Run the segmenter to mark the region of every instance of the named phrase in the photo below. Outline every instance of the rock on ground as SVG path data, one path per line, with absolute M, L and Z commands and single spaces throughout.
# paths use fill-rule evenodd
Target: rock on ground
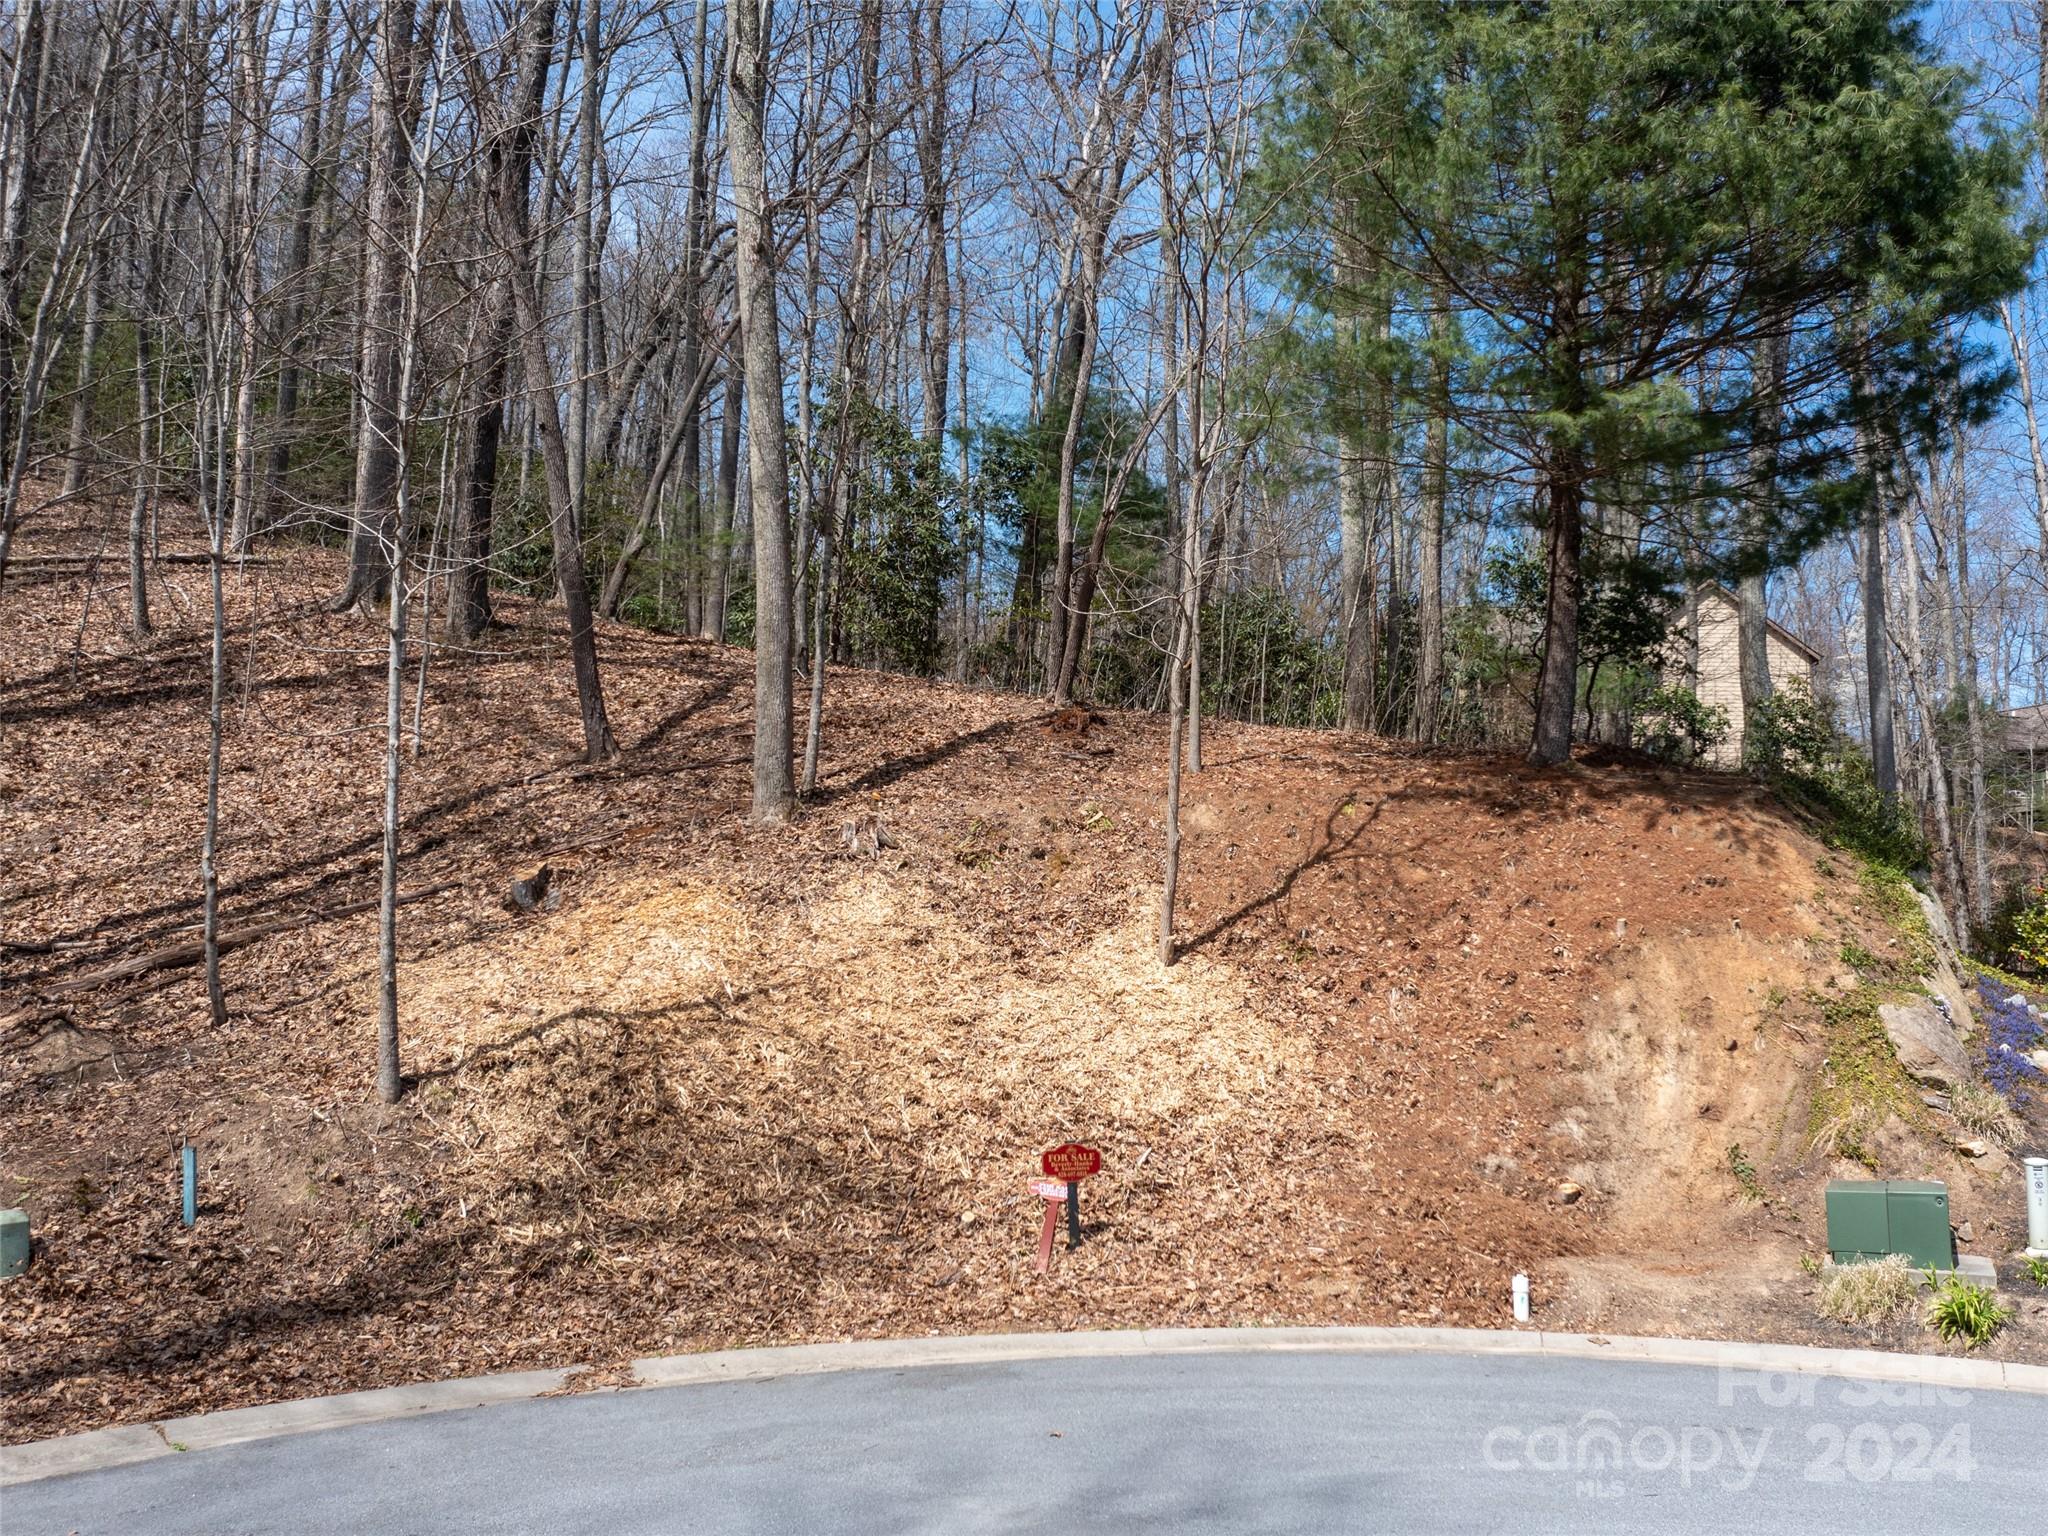
M 1968 1057 L 1953 1025 L 1941 1008 L 1929 997 L 1906 1002 L 1881 1004 L 1878 1011 L 1901 1066 L 1916 1080 L 1944 1089 L 1969 1079 Z

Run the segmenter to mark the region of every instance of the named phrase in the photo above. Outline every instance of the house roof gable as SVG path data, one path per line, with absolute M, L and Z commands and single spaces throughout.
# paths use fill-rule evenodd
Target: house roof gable
M 1807 642 L 1775 621 L 1766 618 L 1767 632 L 1802 656 L 1811 665 L 1817 665 L 1822 658 L 1821 653 Z M 1718 582 L 1707 582 L 1701 584 L 1701 590 L 1715 594 L 1732 608 L 1739 609 L 1739 600 L 1735 592 Z

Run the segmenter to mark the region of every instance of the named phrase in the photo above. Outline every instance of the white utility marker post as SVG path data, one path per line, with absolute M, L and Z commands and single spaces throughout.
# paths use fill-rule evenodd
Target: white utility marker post
M 2024 1159 L 2029 1235 L 2027 1254 L 2048 1259 L 2048 1157 L 2030 1155 Z

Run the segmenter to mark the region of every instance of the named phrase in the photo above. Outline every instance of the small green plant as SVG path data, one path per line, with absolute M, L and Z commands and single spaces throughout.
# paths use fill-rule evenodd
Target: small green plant
M 2030 1281 L 2038 1287 L 2048 1289 L 2048 1258 L 2029 1254 L 2024 1261 L 2026 1272 Z
M 1818 1278 L 1823 1270 L 1823 1262 L 1818 1256 L 1811 1254 L 1802 1254 L 1798 1262 L 1801 1272 L 1810 1278 Z
M 1881 963 L 1869 950 L 1851 940 L 1842 944 L 1839 953 L 1841 961 L 1859 976 L 1868 977 L 1876 976 L 1881 971 Z
M 1728 1165 L 1747 1203 L 1768 1204 L 1768 1198 L 1754 1165 L 1739 1143 L 1733 1143 L 1727 1150 Z
M 952 850 L 955 860 L 969 869 L 978 870 L 1000 859 L 1007 849 L 1006 829 L 999 823 L 978 817 L 971 821 L 966 834 Z
M 1832 879 L 1836 873 L 1836 867 L 1832 860 L 1825 855 L 1821 855 L 1816 858 L 1815 863 L 1816 872 L 1823 878 Z
M 1817 1304 L 1822 1316 L 1842 1323 L 1873 1323 L 1883 1321 L 1911 1303 L 1918 1289 L 1915 1274 L 1904 1256 L 1893 1254 L 1878 1260 L 1840 1265 L 1829 1263 L 1821 1267 Z
M 1946 1342 L 1964 1341 L 1969 1348 L 1977 1348 L 1994 1336 L 2012 1318 L 2011 1310 L 2001 1305 L 1991 1289 L 1969 1282 L 1956 1273 L 1938 1280 L 1930 1269 L 1928 1277 L 1935 1287 L 1927 1305 L 1924 1321 Z

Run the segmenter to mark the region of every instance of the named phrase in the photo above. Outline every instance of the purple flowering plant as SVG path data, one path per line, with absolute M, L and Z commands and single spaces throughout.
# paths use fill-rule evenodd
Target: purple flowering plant
M 2019 1108 L 2029 1102 L 2029 1089 L 2048 1078 L 2031 1060 L 2028 1053 L 2048 1044 L 2048 1027 L 2028 1009 L 2026 997 L 1993 977 L 1981 976 L 1976 986 L 1987 1012 L 1984 1077 L 1989 1085 Z

